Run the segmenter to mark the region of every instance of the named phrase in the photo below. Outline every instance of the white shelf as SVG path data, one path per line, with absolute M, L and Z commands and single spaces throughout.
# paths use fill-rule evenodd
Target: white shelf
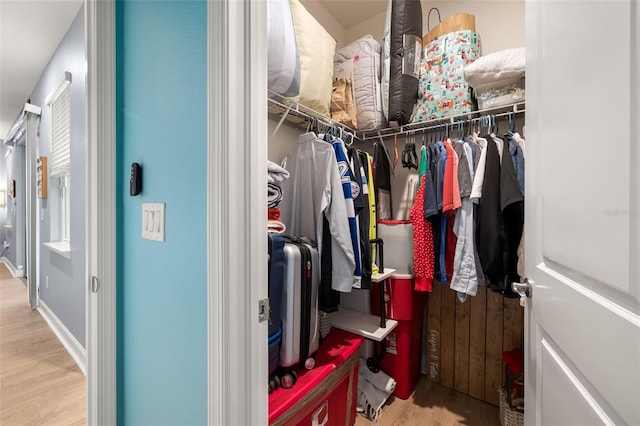
M 69 242 L 65 241 L 58 241 L 54 242 L 47 242 L 42 244 L 48 248 L 52 251 L 70 260 L 71 255 L 71 251 Z
M 396 272 L 396 270 L 392 268 L 384 268 L 384 273 L 380 274 L 373 274 L 371 277 L 371 281 L 376 283 L 384 281 Z
M 380 317 L 361 312 L 343 308 L 341 308 L 331 316 L 331 325 L 336 328 L 344 330 L 364 337 L 376 341 L 381 341 L 397 326 L 398 322 L 392 319 L 386 319 L 386 328 L 380 328 Z

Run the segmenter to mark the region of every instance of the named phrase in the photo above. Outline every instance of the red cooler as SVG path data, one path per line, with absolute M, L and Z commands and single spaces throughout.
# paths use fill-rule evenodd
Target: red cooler
M 414 291 L 414 281 L 412 275 L 395 275 L 384 281 L 385 288 L 386 316 L 398 321 L 398 325 L 388 336 L 386 340 L 386 355 L 380 362 L 381 369 L 397 381 L 397 385 L 394 394 L 397 398 L 405 399 L 409 398 L 416 386 L 421 376 L 422 337 L 423 319 L 423 313 L 427 297 L 425 292 Z M 379 315 L 380 307 L 378 283 L 373 283 L 373 287 L 371 292 L 372 314 Z

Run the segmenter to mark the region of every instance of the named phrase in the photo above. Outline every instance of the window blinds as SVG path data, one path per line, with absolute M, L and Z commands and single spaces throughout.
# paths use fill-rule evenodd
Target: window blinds
M 71 78 L 70 73 L 66 73 L 65 79 L 57 90 L 53 94 L 52 99 L 49 103 L 51 110 L 51 167 L 50 176 L 67 176 L 70 172 L 70 82 Z

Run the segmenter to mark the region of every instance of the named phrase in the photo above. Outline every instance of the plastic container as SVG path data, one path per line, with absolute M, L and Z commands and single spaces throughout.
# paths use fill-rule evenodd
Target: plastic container
M 395 269 L 397 274 L 406 274 L 413 275 L 413 230 L 411 220 L 379 220 L 377 224 L 377 236 L 384 241 L 384 266 Z
M 518 78 L 506 80 L 474 88 L 474 92 L 477 100 L 479 110 L 504 106 L 525 101 L 525 77 L 518 77 Z
M 386 354 L 380 362 L 381 369 L 396 380 L 397 384 L 393 394 L 400 399 L 406 399 L 410 397 L 419 381 L 421 372 L 423 314 L 426 301 L 426 293 L 413 291 L 414 281 L 412 276 L 394 276 L 384 282 L 386 292 L 385 303 L 388 317 L 397 320 L 398 324 L 386 339 Z M 377 297 L 372 297 L 372 313 L 376 316 L 380 311 L 380 304 Z M 377 287 L 372 290 L 371 294 L 377 296 Z

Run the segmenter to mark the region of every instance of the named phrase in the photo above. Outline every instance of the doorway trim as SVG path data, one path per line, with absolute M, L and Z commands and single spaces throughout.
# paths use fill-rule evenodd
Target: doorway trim
M 28 290 L 28 301 L 31 309 L 35 310 L 38 306 L 38 278 L 37 255 L 37 230 L 38 232 L 36 181 L 36 137 L 39 118 L 41 114 L 41 107 L 26 102 L 19 116 L 15 121 L 6 138 L 2 143 L 14 150 L 20 145 L 24 146 L 23 171 L 24 180 L 23 184 L 24 192 L 13 196 L 25 201 L 24 208 L 24 265 L 20 271 L 20 262 L 16 261 L 17 265 L 13 265 L 9 260 L 5 262 L 13 277 L 25 277 Z M 17 258 L 18 247 L 22 247 L 18 242 L 18 225 L 14 231 L 14 244 Z
M 87 255 L 86 259 L 87 281 L 87 337 L 87 425 L 116 425 L 117 414 L 116 375 L 116 216 L 115 211 L 116 187 L 115 98 L 116 94 L 115 75 L 115 0 L 85 0 L 85 48 L 87 59 L 87 70 L 86 89 L 87 95 L 85 172 L 88 180 L 86 197 Z
M 265 1 L 209 0 L 208 5 L 208 192 L 207 208 L 208 308 L 209 424 L 267 424 L 268 414 L 267 322 L 259 322 L 259 300 L 267 298 L 267 223 L 266 169 L 267 153 L 266 63 L 267 15 Z

